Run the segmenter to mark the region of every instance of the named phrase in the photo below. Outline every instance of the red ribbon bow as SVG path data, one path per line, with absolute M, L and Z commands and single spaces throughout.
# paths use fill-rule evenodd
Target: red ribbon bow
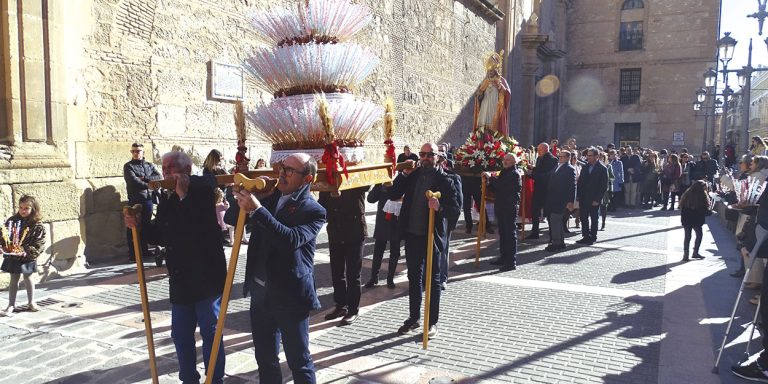
M 391 159 L 393 166 L 396 166 L 396 152 L 394 144 L 392 140 L 388 139 L 383 142 L 387 146 L 385 156 L 389 157 Z
M 338 146 L 335 141 L 331 143 L 326 145 L 324 153 L 321 160 L 326 166 L 326 174 L 328 182 L 331 183 L 333 180 L 333 172 L 338 169 L 336 164 L 341 165 L 342 171 L 348 180 L 348 173 L 346 165 L 343 156 L 340 154 Z

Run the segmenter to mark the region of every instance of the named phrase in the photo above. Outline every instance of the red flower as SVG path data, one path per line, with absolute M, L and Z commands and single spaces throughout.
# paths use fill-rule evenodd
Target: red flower
M 492 141 L 492 136 L 490 134 L 486 134 L 485 137 L 485 141 Z
M 494 149 L 499 149 L 499 148 L 501 144 L 501 142 L 500 141 L 496 141 L 494 144 Z
M 472 142 L 473 141 L 476 141 L 477 139 L 476 133 L 475 135 L 474 133 L 471 137 Z
M 465 166 L 469 166 L 469 161 L 468 159 L 464 159 L 462 162 L 463 165 Z
M 493 151 L 492 148 L 488 147 L 484 149 L 486 150 L 485 151 L 486 155 L 490 155 L 492 152 Z
M 462 160 L 463 157 L 461 153 L 456 153 L 455 157 L 458 161 Z
M 497 153 L 497 157 L 502 158 L 505 156 L 505 152 L 503 151 L 498 151 Z
M 466 150 L 469 155 L 473 154 L 474 153 L 474 149 L 471 147 L 467 147 L 467 149 Z
M 496 160 L 492 158 L 488 162 L 491 167 L 495 166 L 496 162 Z

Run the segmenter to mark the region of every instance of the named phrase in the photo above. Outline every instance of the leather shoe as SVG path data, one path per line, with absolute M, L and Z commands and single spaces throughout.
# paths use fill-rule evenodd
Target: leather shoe
M 348 314 L 342 318 L 341 323 L 343 325 L 350 325 L 356 321 L 359 317 L 359 315 L 357 314 Z
M 363 286 L 366 288 L 372 288 L 378 285 L 378 279 L 371 279 Z
M 491 266 L 492 265 L 502 265 L 503 263 L 503 261 L 501 257 L 500 257 L 490 261 Z
M 346 316 L 348 312 L 346 308 L 342 307 L 336 307 L 333 311 L 325 315 L 325 320 L 331 320 L 342 317 Z
M 465 233 L 467 234 L 471 234 L 472 232 L 472 228 L 473 227 L 469 226 L 465 228 Z
M 516 270 L 516 266 L 514 265 L 508 266 L 510 265 L 506 265 L 499 268 L 500 273 L 501 272 L 506 272 Z
M 703 256 L 699 254 L 695 254 L 691 256 L 694 259 L 704 259 L 704 256 Z
M 558 245 L 550 244 L 552 245 L 548 245 L 545 249 L 545 251 L 553 252 L 557 252 L 565 249 L 567 245 L 563 244 Z
M 492 227 L 488 226 L 486 229 L 486 233 L 489 234 L 493 234 L 495 233 Z
M 525 237 L 527 238 L 524 239 L 539 239 L 539 234 L 536 233 L 532 233 Z
M 392 281 L 394 280 L 388 280 L 387 282 L 387 286 L 389 289 L 393 289 L 397 287 L 396 286 L 394 282 Z

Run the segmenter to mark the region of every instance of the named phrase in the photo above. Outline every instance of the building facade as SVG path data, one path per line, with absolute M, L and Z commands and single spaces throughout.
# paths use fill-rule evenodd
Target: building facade
M 211 60 L 238 65 L 259 42 L 249 25 L 248 13 L 280 4 L 270 0 L 189 0 L 169 1 L 147 0 L 0 0 L 0 60 L 3 70 L 2 102 L 0 106 L 0 217 L 12 215 L 20 196 L 29 192 L 40 200 L 49 239 L 46 254 L 39 262 L 44 277 L 79 269 L 86 262 L 125 254 L 125 233 L 120 210 L 127 200 L 121 166 L 131 158 L 128 151 L 132 142 L 144 143 L 148 159 L 158 165 L 161 155 L 176 145 L 191 155 L 198 167 L 211 149 L 220 149 L 231 166 L 237 146 L 232 103 L 209 98 Z M 397 150 L 405 143 L 416 145 L 432 140 L 463 141 L 471 127 L 471 97 L 484 75 L 483 56 L 494 49 L 499 12 L 495 5 L 479 0 L 365 0 L 375 18 L 356 41 L 371 48 L 381 58 L 381 64 L 356 93 L 382 103 L 386 96 L 393 96 L 398 117 Z M 247 141 L 250 159 L 268 158 L 270 146 L 253 138 Z M 264 101 L 270 96 L 246 82 L 243 89 L 246 105 Z M 383 132 L 368 137 L 369 160 L 383 156 Z M 283 5 L 295 6 L 298 1 L 282 1 Z
M 567 17 L 567 78 L 562 83 L 564 124 L 556 136 L 563 140 L 573 137 L 580 144 L 628 144 L 654 148 L 701 150 L 704 131 L 703 118 L 697 119 L 691 108 L 694 91 L 703 85 L 702 74 L 715 64 L 719 0 L 690 0 L 668 1 L 642 0 L 581 0 L 569 9 Z

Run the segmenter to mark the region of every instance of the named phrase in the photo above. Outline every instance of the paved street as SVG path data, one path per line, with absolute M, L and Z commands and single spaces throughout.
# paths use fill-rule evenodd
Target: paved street
M 745 295 L 718 375 L 710 373 L 740 282 L 727 274 L 739 263 L 734 240 L 716 216 L 709 217 L 702 249 L 705 260 L 681 263 L 683 233 L 677 212 L 653 211 L 621 211 L 608 219 L 606 231 L 598 234 L 599 242 L 590 247 L 571 244 L 580 237 L 573 233 L 567 251 L 555 254 L 544 253 L 545 239 L 532 241 L 520 245 L 518 270 L 499 274 L 489 263 L 498 248 L 493 234 L 484 243 L 479 268 L 474 263 L 475 237 L 468 237 L 460 225 L 453 237 L 449 286 L 442 298 L 438 336 L 424 352 L 418 336 L 400 336 L 395 332 L 407 315 L 407 282 L 402 259 L 394 291 L 383 286 L 364 290 L 362 315 L 355 324 L 343 328 L 322 319 L 325 312 L 333 308 L 326 235 L 317 240 L 321 248 L 316 260 L 317 281 L 323 309 L 313 314 L 311 326 L 311 345 L 320 383 L 426 383 L 435 378 L 450 378 L 462 383 L 739 383 L 727 368 L 743 356 L 749 333 L 747 327 L 755 307 L 745 302 L 754 292 Z M 127 264 L 95 265 L 86 273 L 39 285 L 38 300 L 43 310 L 0 319 L 0 383 L 151 383 L 135 268 Z M 248 300 L 241 298 L 245 251 L 243 247 L 226 330 L 227 383 L 258 382 L 248 322 Z M 163 268 L 147 267 L 148 283 L 161 383 L 177 383 L 175 353 L 170 338 L 170 307 L 167 297 L 167 280 Z M 367 245 L 363 282 L 369 277 L 372 243 Z M 371 233 L 375 214 L 370 205 L 368 215 Z M 24 289 L 20 289 L 18 303 L 26 303 Z M 0 294 L 0 304 L 7 304 L 7 291 Z M 760 349 L 758 340 L 751 345 L 752 352 Z

